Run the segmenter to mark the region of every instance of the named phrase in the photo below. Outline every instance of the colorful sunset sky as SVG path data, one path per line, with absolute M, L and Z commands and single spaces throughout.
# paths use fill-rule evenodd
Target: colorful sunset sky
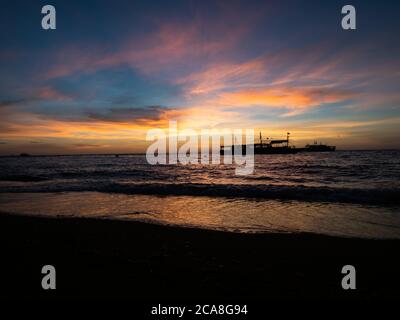
M 145 136 L 149 129 L 168 127 L 168 120 L 177 120 L 180 128 L 202 129 L 213 128 L 253 128 L 267 137 L 283 138 L 289 130 L 295 144 L 300 147 L 315 140 L 335 145 L 340 149 L 383 149 L 400 147 L 400 1 L 394 1 L 169 1 L 15 1 L 1 1 L 0 25 L 0 154 L 5 155 L 26 152 L 35 154 L 108 153 L 144 152 L 146 148 Z M 341 27 L 341 7 L 346 4 L 355 5 L 357 13 L 357 30 L 344 31 Z M 57 30 L 41 29 L 41 9 L 47 3 L 56 7 Z

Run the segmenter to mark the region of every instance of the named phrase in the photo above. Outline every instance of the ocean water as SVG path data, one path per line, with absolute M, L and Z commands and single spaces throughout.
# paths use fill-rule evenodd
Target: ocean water
M 111 219 L 132 219 L 157 223 L 243 232 L 312 232 L 331 235 L 382 238 L 400 238 L 400 151 L 339 151 L 334 153 L 303 153 L 291 155 L 256 155 L 254 174 L 245 176 L 235 175 L 235 165 L 149 165 L 143 155 L 129 155 L 117 157 L 109 155 L 26 157 L 0 157 L 0 212 L 53 216 L 86 216 Z

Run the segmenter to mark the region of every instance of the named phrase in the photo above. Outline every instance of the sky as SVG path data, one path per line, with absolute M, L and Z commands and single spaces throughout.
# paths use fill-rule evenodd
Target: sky
M 179 129 L 253 128 L 257 135 L 260 130 L 264 137 L 283 138 L 290 132 L 294 144 L 299 147 L 316 140 L 335 145 L 340 149 L 377 149 L 400 148 L 400 45 L 398 39 L 400 32 L 400 3 L 396 1 L 233 1 L 122 1 L 41 1 L 1 0 L 0 27 L 0 155 L 26 153 L 39 154 L 110 153 L 144 152 L 148 143 L 144 140 L 149 129 L 168 128 L 168 121 L 177 120 Z M 356 9 L 357 30 L 342 30 L 341 25 L 341 7 L 351 3 Z M 56 30 L 42 30 L 41 7 L 51 3 L 56 9 Z

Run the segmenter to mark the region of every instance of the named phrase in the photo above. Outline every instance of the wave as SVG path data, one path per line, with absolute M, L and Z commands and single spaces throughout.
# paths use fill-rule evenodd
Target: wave
M 0 181 L 6 181 L 25 182 L 39 182 L 48 180 L 49 179 L 41 176 L 25 175 L 0 175 Z
M 104 182 L 96 181 L 95 183 L 89 182 L 38 185 L 24 186 L 8 186 L 0 188 L 0 193 L 43 192 L 96 192 L 149 195 L 162 196 L 199 196 L 256 199 L 267 199 L 290 200 L 322 202 L 365 204 L 387 206 L 400 205 L 400 188 L 384 189 L 336 188 L 328 187 L 313 187 L 301 185 L 294 186 L 274 185 L 226 184 L 205 184 L 183 183 L 138 183 L 132 184 L 111 182 Z

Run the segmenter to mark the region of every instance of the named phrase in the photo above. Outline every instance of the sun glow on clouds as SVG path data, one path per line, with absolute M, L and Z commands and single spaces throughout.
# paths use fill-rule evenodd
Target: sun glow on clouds
M 291 110 L 304 111 L 310 108 L 324 104 L 334 103 L 339 102 L 351 97 L 350 93 L 335 92 L 318 88 L 288 88 L 270 88 L 255 90 L 244 90 L 236 92 L 221 93 L 217 101 L 218 104 L 243 107 L 259 106 L 285 108 Z

